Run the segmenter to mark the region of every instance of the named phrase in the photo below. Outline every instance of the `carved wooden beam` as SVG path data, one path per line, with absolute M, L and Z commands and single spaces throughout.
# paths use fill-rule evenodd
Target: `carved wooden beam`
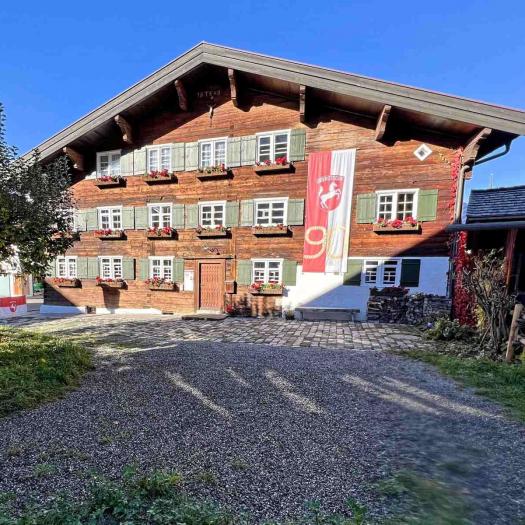
M 120 115 L 114 116 L 115 121 L 120 128 L 121 129 L 123 141 L 128 144 L 132 144 L 133 142 L 132 130 L 131 126 L 127 120 Z
M 178 79 L 174 82 L 177 92 L 179 101 L 179 105 L 182 110 L 184 111 L 188 111 L 189 107 L 188 100 L 185 87 L 182 81 L 183 80 Z
M 230 86 L 231 98 L 232 102 L 235 107 L 238 107 L 239 103 L 238 96 L 238 85 L 235 70 L 234 70 L 230 68 L 228 70 L 228 75 Z
M 73 168 L 80 171 L 84 171 L 83 155 L 82 155 L 76 151 L 69 147 L 64 147 L 63 152 L 71 161 L 73 165 Z
M 462 159 L 463 165 L 469 164 L 473 164 L 478 156 L 479 149 L 482 144 L 490 135 L 492 133 L 492 129 L 488 128 L 484 128 L 476 134 L 468 143 L 465 147 L 462 154 Z
M 306 119 L 306 86 L 302 85 L 300 85 L 299 90 L 299 112 L 300 122 L 304 123 Z
M 381 141 L 385 135 L 387 124 L 390 114 L 392 107 L 389 105 L 385 105 L 382 110 L 378 118 L 376 127 L 375 132 L 375 141 Z

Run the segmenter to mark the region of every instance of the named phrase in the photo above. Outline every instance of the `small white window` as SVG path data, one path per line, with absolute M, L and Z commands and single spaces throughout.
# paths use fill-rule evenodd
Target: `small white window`
M 286 225 L 287 207 L 287 199 L 261 199 L 255 201 L 255 225 L 267 226 Z
M 148 204 L 149 218 L 149 227 L 154 228 L 172 227 L 172 204 L 166 204 L 162 203 L 160 204 Z
M 56 273 L 57 277 L 64 278 L 72 279 L 77 278 L 77 256 L 69 256 L 67 257 L 61 257 L 57 258 L 56 267 Z
M 290 130 L 285 130 L 283 131 L 277 131 L 269 133 L 262 133 L 257 136 L 257 161 L 261 163 L 272 163 L 279 159 L 283 159 L 288 160 L 289 156 L 289 144 Z
M 365 260 L 363 264 L 363 279 L 365 284 L 381 287 L 398 286 L 400 277 L 400 260 L 396 259 L 378 260 L 372 259 L 370 260 Z
M 171 145 L 165 145 L 167 146 L 149 147 L 147 149 L 147 172 L 171 171 Z
M 211 227 L 224 226 L 225 222 L 225 211 L 226 203 L 223 201 L 219 201 L 215 202 L 205 202 L 199 203 L 199 222 L 200 226 L 205 227 Z
M 377 280 L 377 275 L 379 263 L 378 261 L 373 261 L 367 260 L 369 261 L 365 261 L 364 268 L 364 282 L 367 284 L 376 284 Z
M 115 151 L 99 152 L 97 154 L 97 177 L 119 177 L 121 172 L 120 169 L 120 164 L 121 150 L 113 150 Z
M 260 260 L 254 260 L 252 267 L 252 280 L 254 283 L 269 284 L 280 284 L 282 281 L 282 259 L 262 259 Z
M 108 229 L 113 230 L 118 230 L 122 229 L 122 206 L 117 207 L 99 208 L 98 212 L 99 222 L 99 228 L 106 230 Z
M 227 164 L 227 157 L 226 153 L 227 149 L 226 145 L 228 140 L 224 138 L 219 138 L 217 139 L 212 139 L 199 142 L 200 157 L 199 162 L 199 167 L 202 168 L 218 167 Z
M 163 279 L 167 281 L 172 281 L 173 277 L 173 257 L 150 257 L 150 278 Z
M 385 191 L 377 192 L 377 200 L 378 204 L 377 213 L 377 218 L 387 221 L 398 219 L 405 220 L 410 217 L 417 219 L 417 204 L 418 190 L 394 190 L 390 191 Z
M 100 266 L 100 277 L 103 279 L 122 279 L 122 257 L 116 256 L 109 257 L 104 256 L 99 258 Z

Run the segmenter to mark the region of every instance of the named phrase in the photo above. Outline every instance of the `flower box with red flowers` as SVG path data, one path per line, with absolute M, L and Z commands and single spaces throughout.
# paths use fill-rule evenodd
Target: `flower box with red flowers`
M 196 233 L 199 238 L 225 237 L 228 236 L 229 228 L 222 226 L 208 227 L 204 226 L 200 226 L 196 229 Z
M 59 278 L 54 278 L 52 282 L 57 286 L 61 288 L 79 288 L 80 286 L 80 280 L 76 278 L 65 278 L 57 277 Z
M 173 291 L 177 290 L 177 286 L 175 282 L 162 278 L 156 277 L 148 279 L 144 282 L 149 285 L 149 289 L 155 291 Z
M 219 164 L 221 165 L 207 167 L 199 169 L 197 177 L 200 179 L 206 179 L 219 178 L 226 177 L 231 175 L 231 171 L 223 164 Z
M 277 225 L 257 225 L 252 227 L 252 231 L 253 235 L 258 236 L 272 236 L 287 235 L 290 231 L 287 225 L 279 224 Z
M 250 285 L 249 292 L 253 295 L 260 295 L 279 296 L 283 294 L 283 289 L 282 285 L 276 282 L 263 283 L 259 282 L 255 282 Z
M 275 159 L 275 163 L 268 160 L 261 162 L 257 162 L 254 168 L 254 172 L 259 175 L 271 174 L 288 172 L 293 169 L 293 164 L 287 161 L 286 157 L 280 157 Z
M 103 177 L 99 177 L 94 181 L 94 185 L 100 188 L 103 187 L 114 187 L 122 185 L 122 184 L 124 180 L 122 177 L 118 176 L 101 176 Z
M 93 231 L 96 238 L 108 240 L 121 239 L 122 239 L 125 235 L 123 230 L 101 229 Z
M 147 174 L 142 179 L 149 184 L 162 183 L 177 182 L 177 178 L 174 172 L 170 172 L 165 169 L 160 171 L 152 171 Z
M 377 233 L 419 233 L 421 230 L 421 224 L 410 216 L 403 219 L 386 220 L 380 217 L 373 225 L 373 231 Z
M 147 231 L 147 239 L 170 239 L 174 238 L 176 232 L 174 228 L 168 227 L 161 227 L 163 228 L 155 227 L 150 227 Z
M 111 288 L 120 289 L 125 288 L 126 284 L 124 280 L 123 279 L 119 279 L 103 278 L 97 276 L 96 279 L 96 285 L 105 288 Z

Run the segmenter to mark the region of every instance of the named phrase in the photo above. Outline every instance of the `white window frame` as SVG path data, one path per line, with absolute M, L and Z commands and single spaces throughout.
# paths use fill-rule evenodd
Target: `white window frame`
M 281 130 L 266 132 L 262 132 L 256 133 L 256 158 L 257 162 L 266 162 L 260 160 L 260 139 L 264 137 L 270 137 L 270 161 L 275 162 L 275 135 L 287 134 L 287 148 L 285 156 L 288 162 L 289 161 L 290 149 L 290 145 L 291 129 L 284 129 L 286 130 Z
M 219 165 L 215 157 L 215 144 L 218 142 L 224 142 L 225 146 L 225 152 L 224 161 L 219 164 L 224 164 L 226 168 L 228 166 L 227 162 L 228 162 L 227 154 L 228 146 L 228 137 L 217 137 L 219 138 L 204 139 L 198 140 L 199 148 L 199 168 L 203 169 L 215 167 Z M 209 166 L 203 166 L 202 161 L 202 146 L 205 144 L 211 144 L 211 162 Z
M 57 257 L 56 264 L 56 276 L 59 278 L 74 279 L 78 278 L 78 267 L 77 256 L 63 256 L 61 257 Z M 65 270 L 64 275 L 60 275 L 59 267 L 59 261 L 63 259 L 64 260 Z M 75 271 L 73 276 L 70 271 L 70 261 L 74 261 L 75 265 Z
M 120 255 L 109 256 L 103 255 L 105 256 L 98 256 L 98 262 L 99 274 L 100 278 L 105 279 L 124 279 L 123 275 L 124 273 L 124 266 L 123 268 L 124 261 L 124 257 Z M 102 263 L 103 259 L 110 259 L 110 276 L 103 276 L 103 268 Z M 115 261 L 120 258 L 121 272 L 121 277 L 115 277 Z
M 157 260 L 161 262 L 161 270 L 165 269 L 163 264 L 165 260 L 170 261 L 171 265 L 171 277 L 168 281 L 174 282 L 174 266 L 173 262 L 174 260 L 174 256 L 149 256 L 149 269 L 148 274 L 150 279 L 154 278 L 153 273 L 153 260 Z M 165 279 L 164 274 L 163 274 L 158 278 Z
M 147 173 L 153 171 L 150 165 L 150 151 L 157 151 L 158 159 L 158 169 L 154 171 L 163 171 L 163 169 L 167 169 L 168 173 L 172 171 L 172 144 L 160 144 L 153 146 L 148 146 L 146 149 L 146 155 Z M 169 168 L 162 168 L 162 159 L 161 150 L 164 149 L 169 149 Z
M 123 205 L 117 206 L 108 206 L 98 207 L 97 210 L 98 225 L 99 229 L 104 229 L 102 225 L 102 210 L 109 210 L 110 224 L 109 229 L 114 230 L 123 230 Z M 120 210 L 120 222 L 121 224 L 119 228 L 115 228 L 113 220 L 113 210 L 117 210 L 116 209 Z
M 202 219 L 202 207 L 207 205 L 216 206 L 221 205 L 223 209 L 223 221 L 221 226 L 225 226 L 226 218 L 226 200 L 222 201 L 206 201 L 197 203 L 199 206 L 198 211 L 199 209 L 198 223 L 200 226 L 204 226 Z M 218 226 L 220 224 L 216 224 L 214 220 L 214 224 L 210 225 L 206 225 L 205 227 L 210 227 L 212 228 Z
M 258 204 L 267 203 L 284 202 L 283 218 L 283 222 L 282 223 L 285 227 L 287 224 L 287 217 L 288 203 L 289 197 L 276 198 L 272 197 L 273 198 L 262 198 L 254 199 L 254 221 L 253 225 L 258 227 L 257 218 Z M 262 227 L 269 226 L 274 226 L 281 223 L 271 222 L 267 224 L 261 224 Z
M 255 263 L 261 263 L 261 262 L 265 264 L 265 268 L 264 270 L 265 274 L 263 283 L 268 285 L 269 281 L 269 262 L 279 262 L 279 277 L 278 284 L 282 284 L 283 272 L 283 263 L 284 259 L 280 258 L 256 258 L 251 260 L 252 264 L 251 275 L 252 283 L 256 282 L 255 279 Z
M 165 203 L 147 203 L 148 211 L 148 227 L 151 228 L 153 227 L 152 218 L 152 208 L 155 207 L 169 206 L 170 208 L 169 219 L 169 223 L 168 227 L 172 228 L 173 218 L 173 205 L 170 201 Z M 160 211 L 159 216 L 159 223 L 163 215 Z M 159 226 L 160 229 L 167 226 Z
M 361 286 L 372 288 L 379 288 L 396 287 L 400 286 L 401 270 L 403 258 L 394 257 L 385 257 L 381 258 L 373 257 L 367 257 L 363 258 L 356 258 L 362 260 Z M 390 283 L 384 283 L 384 264 L 390 261 L 396 261 L 396 273 L 394 282 Z M 367 263 L 371 262 L 377 262 L 376 283 L 367 283 L 366 280 Z
M 108 176 L 121 176 L 120 164 L 120 160 L 122 155 L 122 149 L 118 149 L 116 150 L 111 150 L 107 151 L 97 152 L 96 167 L 96 177 L 98 178 L 102 176 L 100 166 L 100 158 L 105 155 L 107 155 L 109 160 L 108 167 Z M 118 153 L 119 157 L 119 166 L 118 173 L 112 173 L 111 166 L 111 156 Z
M 376 219 L 379 218 L 380 212 L 380 196 L 392 196 L 392 211 L 389 218 L 385 220 L 395 220 L 397 217 L 397 212 L 398 200 L 399 194 L 408 193 L 412 193 L 414 196 L 412 217 L 417 221 L 418 203 L 419 189 L 407 189 L 385 190 L 380 190 L 376 191 L 377 200 L 376 209 Z

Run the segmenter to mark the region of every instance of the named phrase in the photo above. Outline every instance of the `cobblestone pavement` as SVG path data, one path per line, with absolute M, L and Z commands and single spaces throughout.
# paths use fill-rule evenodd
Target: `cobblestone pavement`
M 289 321 L 278 318 L 268 319 L 230 318 L 220 321 L 188 321 L 168 316 L 78 315 L 58 319 L 56 318 L 34 315 L 15 318 L 2 323 L 43 331 L 95 338 L 97 342 L 120 345 L 142 347 L 154 344 L 161 345 L 178 341 L 242 343 L 292 347 L 308 347 L 362 350 L 403 350 L 428 347 L 428 343 L 420 338 L 416 330 L 406 326 L 365 323 L 314 321 Z

